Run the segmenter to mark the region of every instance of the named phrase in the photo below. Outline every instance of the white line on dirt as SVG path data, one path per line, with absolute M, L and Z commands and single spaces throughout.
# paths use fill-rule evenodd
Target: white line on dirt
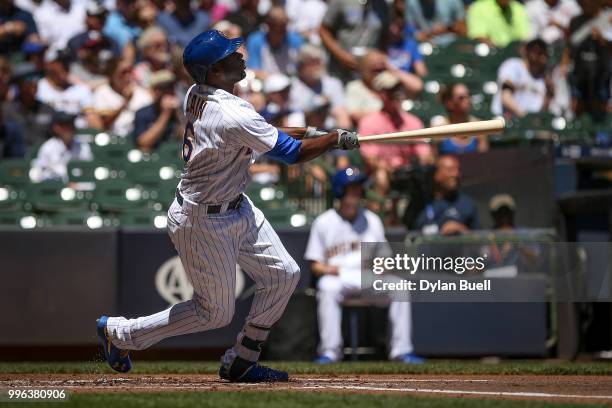
M 604 399 L 612 399 L 612 395 L 583 395 L 561 394 L 533 392 L 524 392 L 482 391 L 460 390 L 431 389 L 417 388 L 389 388 L 383 387 L 355 386 L 324 385 L 320 386 L 314 386 L 294 387 L 304 389 L 331 389 L 352 390 L 375 391 L 411 392 L 416 393 L 456 394 L 484 395 L 489 396 L 533 397 L 548 398 Z
M 456 382 L 460 383 L 485 382 L 493 382 L 492 380 L 486 379 L 416 379 L 404 378 L 400 379 L 396 378 L 382 379 L 375 379 L 369 378 L 365 379 L 357 378 L 312 378 L 296 377 L 295 380 L 304 381 L 321 381 L 332 382 L 355 381 L 378 382 L 438 382 Z

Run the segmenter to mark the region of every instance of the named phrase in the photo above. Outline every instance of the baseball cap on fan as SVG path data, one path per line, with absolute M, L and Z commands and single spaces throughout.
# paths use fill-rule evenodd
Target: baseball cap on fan
M 489 202 L 489 210 L 492 212 L 497 212 L 500 208 L 505 207 L 513 211 L 515 210 L 516 206 L 515 202 L 512 196 L 508 194 L 498 194 L 493 196 Z
M 105 15 L 108 11 L 105 6 L 98 1 L 96 0 L 90 0 L 89 2 L 88 0 L 86 7 L 86 11 L 87 15 L 92 16 L 101 16 Z
M 175 74 L 171 71 L 166 69 L 162 69 L 152 73 L 150 79 L 150 85 L 152 88 L 159 89 L 172 85 L 173 85 L 176 80 Z
M 290 78 L 282 74 L 272 74 L 266 78 L 264 82 L 263 89 L 264 94 L 269 94 L 283 91 L 284 90 L 289 87 L 291 83 Z
M 374 88 L 379 91 L 390 90 L 396 87 L 400 82 L 399 78 L 395 75 L 389 71 L 383 71 L 377 75 L 374 79 L 372 84 Z

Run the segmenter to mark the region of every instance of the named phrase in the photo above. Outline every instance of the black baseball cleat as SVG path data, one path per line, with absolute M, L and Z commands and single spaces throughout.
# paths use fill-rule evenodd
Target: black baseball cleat
M 102 316 L 97 321 L 97 334 L 100 340 L 104 353 L 105 359 L 110 367 L 117 372 L 126 373 L 131 370 L 132 366 L 131 360 L 129 354 L 129 350 L 124 350 L 120 349 L 114 345 L 108 335 L 107 324 L 108 316 Z
M 251 383 L 274 382 L 287 382 L 289 379 L 288 373 L 283 371 L 277 370 L 264 366 L 260 365 L 255 362 L 251 362 L 236 356 L 231 366 L 228 369 L 222 365 L 219 370 L 219 374 L 220 378 L 232 382 Z

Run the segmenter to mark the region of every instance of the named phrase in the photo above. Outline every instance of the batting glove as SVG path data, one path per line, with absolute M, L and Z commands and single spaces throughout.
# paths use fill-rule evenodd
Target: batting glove
M 348 150 L 356 149 L 360 147 L 358 136 L 357 132 L 351 132 L 347 130 L 343 129 L 336 129 L 338 136 L 338 141 L 336 147 L 337 149 Z

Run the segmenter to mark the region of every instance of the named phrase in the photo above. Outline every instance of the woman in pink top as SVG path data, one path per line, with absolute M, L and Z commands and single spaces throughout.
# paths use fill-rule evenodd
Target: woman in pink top
M 374 88 L 379 92 L 384 105 L 380 111 L 367 114 L 359 121 L 358 130 L 360 135 L 370 135 L 420 129 L 424 127 L 420 119 L 413 115 L 401 110 L 401 102 L 403 98 L 401 86 L 398 78 L 388 71 L 383 71 L 373 81 Z M 430 145 L 426 143 L 362 143 L 360 150 L 370 170 L 375 175 L 375 184 L 374 189 L 378 194 L 385 196 L 389 189 L 389 178 L 394 171 L 403 166 L 409 166 L 416 156 L 420 164 L 429 164 L 433 162 L 433 151 Z

